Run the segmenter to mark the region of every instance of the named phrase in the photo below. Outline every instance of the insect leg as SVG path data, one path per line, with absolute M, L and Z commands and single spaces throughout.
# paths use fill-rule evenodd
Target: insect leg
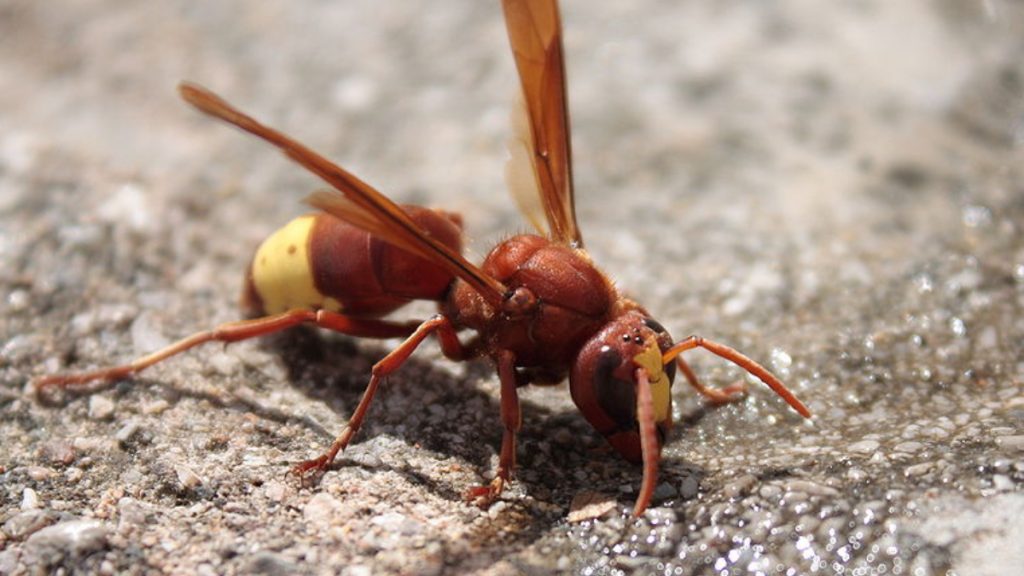
M 122 365 L 86 372 L 43 376 L 35 380 L 33 384 L 37 393 L 42 393 L 49 388 L 84 388 L 91 383 L 116 381 L 130 376 L 157 363 L 202 344 L 213 341 L 228 343 L 278 332 L 305 323 L 313 323 L 323 328 L 359 337 L 385 338 L 409 335 L 415 328 L 416 324 L 402 324 L 374 319 L 355 318 L 332 312 L 296 309 L 282 313 L 248 320 L 225 323 L 210 330 L 199 332 L 178 341 L 162 349 Z
M 481 506 L 486 507 L 500 495 L 506 482 L 512 477 L 516 464 L 516 435 L 520 429 L 522 421 L 517 389 L 518 385 L 515 369 L 515 358 L 513 352 L 502 350 L 497 353 L 497 361 L 501 395 L 501 418 L 503 426 L 503 435 L 498 469 L 494 478 L 488 485 L 471 488 L 466 494 L 466 501 L 478 501 Z
M 699 379 L 681 355 L 676 357 L 676 362 L 678 367 L 682 372 L 690 385 L 709 402 L 714 405 L 719 405 L 741 400 L 745 397 L 747 390 L 747 386 L 743 381 L 739 381 L 721 389 L 709 387 L 701 383 Z
M 663 353 L 662 358 L 664 364 L 675 359 L 684 351 L 701 347 L 739 366 L 762 381 L 781 397 L 800 414 L 806 418 L 810 418 L 810 413 L 806 406 L 776 377 L 765 368 L 753 360 L 733 348 L 698 336 L 691 336 L 678 342 Z
M 432 332 L 437 334 L 442 350 L 446 357 L 457 360 L 465 358 L 471 351 L 463 346 L 458 339 L 454 326 L 446 316 L 436 315 L 430 319 L 421 323 L 406 340 L 373 366 L 370 381 L 348 423 L 326 452 L 316 458 L 302 462 L 292 468 L 290 472 L 302 478 L 310 471 L 318 472 L 326 469 L 334 460 L 338 453 L 345 449 L 362 425 L 375 394 L 381 381 L 402 366 L 409 357 Z

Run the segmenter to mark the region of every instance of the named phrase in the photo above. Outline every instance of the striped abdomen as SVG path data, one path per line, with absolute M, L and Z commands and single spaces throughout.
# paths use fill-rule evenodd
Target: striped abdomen
M 298 217 L 266 239 L 258 248 L 249 269 L 242 298 L 242 306 L 249 315 L 274 314 L 297 308 L 321 309 L 361 316 L 382 316 L 415 299 L 442 300 L 453 280 L 451 274 L 424 260 L 414 256 L 328 214 L 318 213 Z M 461 251 L 461 222 L 457 215 L 406 204 L 402 209 L 434 238 L 456 251 Z

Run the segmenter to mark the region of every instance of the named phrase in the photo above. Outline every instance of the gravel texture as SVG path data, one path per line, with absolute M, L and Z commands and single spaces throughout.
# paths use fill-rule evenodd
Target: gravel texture
M 1024 564 L 1024 231 L 1024 4 L 1009 1 L 705 2 L 567 0 L 565 10 L 580 222 L 593 257 L 679 337 L 695 332 L 733 345 L 768 364 L 806 401 L 816 418 L 805 423 L 762 386 L 741 404 L 710 410 L 683 384 L 676 387 L 676 421 L 653 506 L 641 519 L 628 518 L 641 473 L 609 452 L 573 408 L 565 388 L 525 390 L 519 479 L 489 511 L 462 504 L 461 492 L 490 478 L 500 440 L 496 378 L 487 363 L 451 364 L 428 344 L 382 390 L 359 439 L 318 484 L 302 487 L 284 475 L 289 465 L 320 452 L 355 407 L 371 366 L 393 343 L 318 336 L 311 331 L 195 351 L 95 394 L 40 404 L 27 391 L 31 376 L 124 361 L 202 328 L 233 319 L 242 271 L 257 241 L 303 209 L 298 199 L 321 184 L 257 142 L 196 114 L 176 99 L 177 81 L 195 79 L 319 149 L 399 200 L 459 210 L 467 223 L 471 254 L 477 258 L 506 233 L 525 229 L 501 183 L 508 110 L 517 85 L 497 2 L 261 2 L 11 2 L 0 12 L 0 574 L 73 573 L 620 574 L 1006 574 Z M 697 371 L 717 386 L 741 377 L 738 370 L 692 352 Z M 407 315 L 422 318 L 432 307 L 416 305 Z

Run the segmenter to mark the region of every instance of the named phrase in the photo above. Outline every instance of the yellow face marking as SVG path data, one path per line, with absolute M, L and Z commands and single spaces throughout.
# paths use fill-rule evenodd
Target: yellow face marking
M 253 284 L 263 303 L 264 311 L 268 314 L 274 314 L 297 308 L 323 308 L 338 312 L 342 306 L 336 300 L 326 298 L 316 289 L 308 253 L 309 238 L 316 218 L 312 215 L 306 215 L 293 220 L 265 240 L 258 249 L 252 263 Z
M 646 346 L 642 352 L 633 357 L 633 361 L 647 372 L 650 383 L 653 403 L 655 421 L 659 423 L 670 421 L 671 412 L 670 382 L 662 363 L 662 355 L 657 343 L 652 340 L 648 342 Z

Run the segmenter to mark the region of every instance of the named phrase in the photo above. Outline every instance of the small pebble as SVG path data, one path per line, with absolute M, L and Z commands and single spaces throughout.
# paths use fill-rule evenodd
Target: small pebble
M 116 441 L 120 444 L 125 444 L 139 431 L 140 427 L 138 423 L 134 421 L 130 421 L 117 431 L 115 435 Z
M 38 482 L 47 480 L 56 475 L 55 471 L 49 468 L 40 466 L 31 466 L 26 468 L 27 475 L 31 479 Z
M 493 520 L 496 520 L 502 517 L 509 505 L 506 501 L 498 501 L 489 508 L 487 512 L 487 516 Z
M 933 463 L 929 462 L 925 462 L 907 467 L 904 472 L 906 477 L 919 477 L 929 472 L 933 467 Z
M 334 514 L 342 510 L 343 505 L 339 500 L 326 493 L 322 492 L 313 496 L 304 507 L 303 512 L 304 519 L 311 524 L 322 526 L 330 526 Z
M 671 498 L 677 494 L 676 490 L 669 482 L 661 482 L 655 489 L 652 499 L 654 501 L 662 501 Z
M 206 364 L 214 369 L 218 374 L 227 376 L 238 372 L 242 362 L 233 353 L 221 351 L 210 355 L 206 360 Z
M 100 451 L 106 451 L 115 448 L 111 444 L 111 440 L 108 438 L 88 436 L 74 438 L 73 446 L 76 451 L 84 453 L 94 453 Z
M 576 523 L 588 520 L 599 518 L 618 508 L 617 502 L 609 495 L 597 492 L 580 492 L 575 495 L 570 504 L 570 508 L 567 520 L 571 523 Z
M 267 482 L 264 488 L 264 495 L 270 500 L 274 502 L 280 502 L 284 500 L 288 492 L 288 487 L 283 482 L 272 480 Z
M 159 399 L 154 401 L 143 404 L 141 410 L 144 415 L 154 415 L 159 414 L 168 409 L 171 405 L 165 400 Z
M 399 535 L 408 536 L 420 534 L 424 531 L 424 527 L 422 523 L 412 518 L 397 512 L 388 512 L 374 517 L 369 521 L 373 524 L 382 528 L 390 535 Z
M 299 571 L 298 566 L 281 556 L 269 551 L 260 551 L 253 555 L 246 568 L 246 571 L 251 574 L 257 574 L 269 576 L 282 576 L 291 574 L 295 574 Z
M 15 539 L 22 539 L 34 533 L 48 525 L 53 521 L 50 514 L 38 509 L 31 509 L 15 514 L 8 519 L 3 525 L 3 533 L 9 537 Z
M 149 512 L 147 505 L 140 501 L 130 497 L 122 497 L 117 504 L 119 521 L 118 526 L 118 531 L 124 531 L 145 526 Z
M 992 479 L 993 485 L 996 490 L 1003 492 L 1007 492 L 1013 490 L 1015 485 L 1011 478 L 1009 476 L 1001 474 L 995 474 Z
M 855 454 L 864 455 L 869 455 L 875 452 L 880 446 L 879 442 L 872 440 L 866 440 L 850 444 L 847 448 L 847 450 Z
M 731 482 L 723 487 L 723 492 L 725 496 L 731 499 L 737 498 L 747 493 L 756 484 L 756 478 L 752 475 L 744 475 L 735 479 Z
M 1 534 L 0 537 L 0 574 L 14 574 L 19 565 L 18 559 L 20 555 L 18 551 L 11 549 L 3 550 L 5 542 Z
M 93 520 L 71 520 L 41 529 L 28 538 L 24 546 L 24 551 L 27 556 L 45 565 L 53 565 L 65 560 L 82 557 L 107 546 L 108 531 L 101 523 Z
M 31 510 L 39 508 L 39 500 L 37 492 L 30 488 L 24 488 L 21 503 L 21 510 Z
M 111 418 L 114 413 L 116 406 L 114 402 L 105 396 L 101 395 L 94 395 L 89 398 L 88 417 L 94 420 L 105 420 Z
M 919 452 L 925 446 L 919 442 L 910 441 L 900 443 L 893 447 L 893 451 L 911 454 Z
M 614 561 L 615 565 L 620 565 L 624 567 L 626 573 L 637 573 L 642 572 L 642 568 L 646 566 L 651 566 L 654 562 L 653 558 L 635 553 L 633 550 L 628 553 L 615 556 Z
M 995 442 L 997 446 L 1005 451 L 1024 451 L 1024 435 L 1013 435 L 1009 436 L 1003 436 L 996 438 Z
M 203 483 L 202 479 L 189 466 L 182 464 L 175 465 L 175 471 L 179 484 L 186 490 L 192 490 L 199 486 Z
M 784 484 L 786 492 L 807 494 L 809 495 L 831 497 L 836 496 L 840 493 L 836 489 L 806 480 L 798 479 L 791 479 Z
M 847 472 L 846 476 L 850 480 L 854 482 L 859 482 L 867 478 L 867 473 L 863 469 L 859 468 L 850 468 Z
M 8 307 L 13 311 L 21 311 L 27 309 L 27 308 L 31 302 L 31 297 L 28 291 L 21 289 L 16 289 L 11 291 L 7 298 Z
M 688 476 L 680 483 L 679 490 L 680 496 L 685 499 L 691 499 L 697 495 L 699 491 L 699 483 L 696 477 L 692 476 Z
M 53 440 L 43 444 L 43 451 L 47 459 L 53 463 L 65 466 L 71 464 L 76 459 L 76 452 L 71 441 L 63 440 Z

